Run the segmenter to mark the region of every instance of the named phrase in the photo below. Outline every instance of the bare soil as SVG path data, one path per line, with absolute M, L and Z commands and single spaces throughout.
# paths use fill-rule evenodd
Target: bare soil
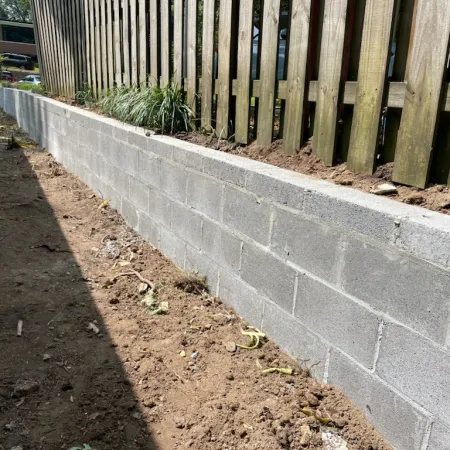
M 290 156 L 283 153 L 282 149 L 283 143 L 281 139 L 274 141 L 270 147 L 260 147 L 255 142 L 247 146 L 242 146 L 199 133 L 181 133 L 176 136 L 180 139 L 229 153 L 235 154 L 314 177 L 330 181 L 336 184 L 353 187 L 362 191 L 371 193 L 377 185 L 392 181 L 393 163 L 380 164 L 373 175 L 356 174 L 348 170 L 344 162 L 332 167 L 327 166 L 317 157 L 312 152 L 311 141 L 307 142 L 303 148 L 298 151 L 296 155 Z M 408 204 L 420 205 L 425 208 L 446 214 L 450 214 L 450 189 L 445 185 L 431 184 L 427 189 L 419 189 L 407 186 L 397 185 L 397 193 L 388 196 L 393 199 Z
M 48 154 L 35 147 L 7 116 L 0 115 L 0 435 L 0 449 L 45 450 L 67 449 L 87 443 L 96 450 L 175 449 L 324 449 L 322 431 L 345 437 L 351 450 L 386 450 L 391 449 L 343 393 L 333 386 L 319 383 L 308 376 L 308 368 L 299 366 L 267 339 L 255 350 L 234 349 L 232 343 L 248 344 L 240 329 L 247 326 L 233 311 L 205 292 L 201 280 L 192 274 L 185 274 L 125 225 L 121 217 L 108 207 L 98 208 L 104 202 L 78 179 L 68 173 Z M 155 285 L 156 302 L 168 302 L 169 310 L 165 315 L 151 315 L 142 302 L 144 295 L 138 292 L 141 281 L 135 275 L 119 276 L 132 269 Z M 263 374 L 262 369 L 273 367 L 293 368 L 293 375 Z M 19 148 L 9 148 L 8 139 L 14 132 Z M 19 320 L 24 322 L 22 336 L 15 336 Z

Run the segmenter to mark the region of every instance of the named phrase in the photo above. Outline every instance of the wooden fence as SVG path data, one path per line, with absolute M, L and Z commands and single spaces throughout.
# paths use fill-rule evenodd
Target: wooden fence
M 450 28 L 450 0 L 110 0 L 32 0 L 43 79 L 48 90 L 57 94 L 71 96 L 85 84 L 99 97 L 115 86 L 166 84 L 173 78 L 186 92 L 186 97 L 198 117 L 196 124 L 205 129 L 213 128 L 224 138 L 232 138 L 245 145 L 254 137 L 261 146 L 269 146 L 275 138 L 282 138 L 285 152 L 293 155 L 309 137 L 313 137 L 313 152 L 329 165 L 344 160 L 352 171 L 372 174 L 378 163 L 393 162 L 393 181 L 422 188 L 430 181 L 449 182 L 450 160 L 450 101 L 448 59 Z

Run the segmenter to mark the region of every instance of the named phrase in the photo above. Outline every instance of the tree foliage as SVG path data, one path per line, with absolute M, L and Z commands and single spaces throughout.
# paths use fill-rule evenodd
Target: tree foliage
M 31 9 L 30 0 L 0 0 L 0 20 L 5 20 L 25 22 L 31 22 Z

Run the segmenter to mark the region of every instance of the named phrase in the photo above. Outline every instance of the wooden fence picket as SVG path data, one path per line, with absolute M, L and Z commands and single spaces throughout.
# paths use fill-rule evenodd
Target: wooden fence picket
M 197 99 L 197 0 L 186 0 L 187 4 L 187 20 L 189 24 L 187 31 L 187 50 L 186 54 L 187 62 L 187 103 L 192 109 L 195 116 L 197 112 L 197 105 L 196 107 Z
M 151 75 L 150 80 L 150 84 L 154 85 L 158 83 L 159 77 L 159 18 L 158 20 L 159 12 L 159 0 L 150 0 L 150 73 Z
M 381 120 L 381 114 L 387 78 L 388 65 L 395 0 L 367 0 L 362 41 L 358 78 L 358 84 L 347 164 L 350 170 L 360 173 L 373 173 L 380 139 L 379 133 Z
M 428 181 L 432 151 L 440 105 L 444 70 L 447 66 L 447 61 L 450 31 L 450 0 L 444 0 L 437 2 L 430 0 L 422 0 L 418 3 L 412 47 L 406 75 L 407 89 L 398 137 L 397 148 L 395 156 L 393 180 L 400 183 L 425 188 Z M 439 39 L 434 38 L 438 29 Z
M 174 68 L 173 72 L 174 80 L 181 88 L 182 82 L 184 76 L 183 71 L 183 32 L 184 28 L 183 23 L 184 10 L 183 5 L 183 0 L 174 0 L 174 57 L 173 55 L 174 63 Z
M 122 80 L 122 54 L 121 35 L 120 6 L 120 0 L 114 0 L 114 38 L 115 72 L 115 82 L 117 86 L 121 86 L 123 81 Z
M 336 143 L 336 131 L 338 111 L 338 105 L 341 95 L 341 79 L 347 10 L 348 0 L 325 0 L 324 21 L 322 31 L 318 88 L 315 116 L 313 142 L 313 152 L 328 165 L 332 165 L 334 161 L 334 155 Z
M 147 83 L 147 60 L 148 42 L 147 23 L 147 19 L 148 13 L 147 4 L 146 0 L 139 0 L 139 84 L 144 87 Z

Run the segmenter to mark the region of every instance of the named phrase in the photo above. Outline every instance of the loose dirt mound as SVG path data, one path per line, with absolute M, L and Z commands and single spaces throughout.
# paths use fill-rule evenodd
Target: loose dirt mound
M 351 449 L 380 450 L 391 449 L 343 394 L 332 386 L 320 384 L 307 376 L 307 368 L 298 366 L 272 343 L 265 340 L 255 351 L 236 348 L 235 343 L 248 345 L 248 338 L 240 332 L 247 326 L 231 310 L 205 292 L 203 281 L 191 274 L 187 276 L 125 225 L 119 215 L 107 208 L 99 208 L 103 199 L 97 197 L 78 179 L 70 175 L 49 155 L 32 148 L 7 150 L 5 138 L 0 143 L 0 375 L 0 449 L 47 450 L 66 449 L 86 443 L 98 450 L 172 449 L 323 449 L 322 431 L 344 436 Z M 13 129 L 11 120 L 2 115 L 0 134 L 9 137 Z M 272 367 L 293 368 L 293 376 L 276 373 L 263 374 L 261 370 Z M 152 296 L 133 271 L 154 287 Z M 23 320 L 22 337 L 15 336 L 18 320 Z M 27 143 L 25 137 L 15 128 L 19 142 Z M 165 314 L 152 315 L 159 308 Z

